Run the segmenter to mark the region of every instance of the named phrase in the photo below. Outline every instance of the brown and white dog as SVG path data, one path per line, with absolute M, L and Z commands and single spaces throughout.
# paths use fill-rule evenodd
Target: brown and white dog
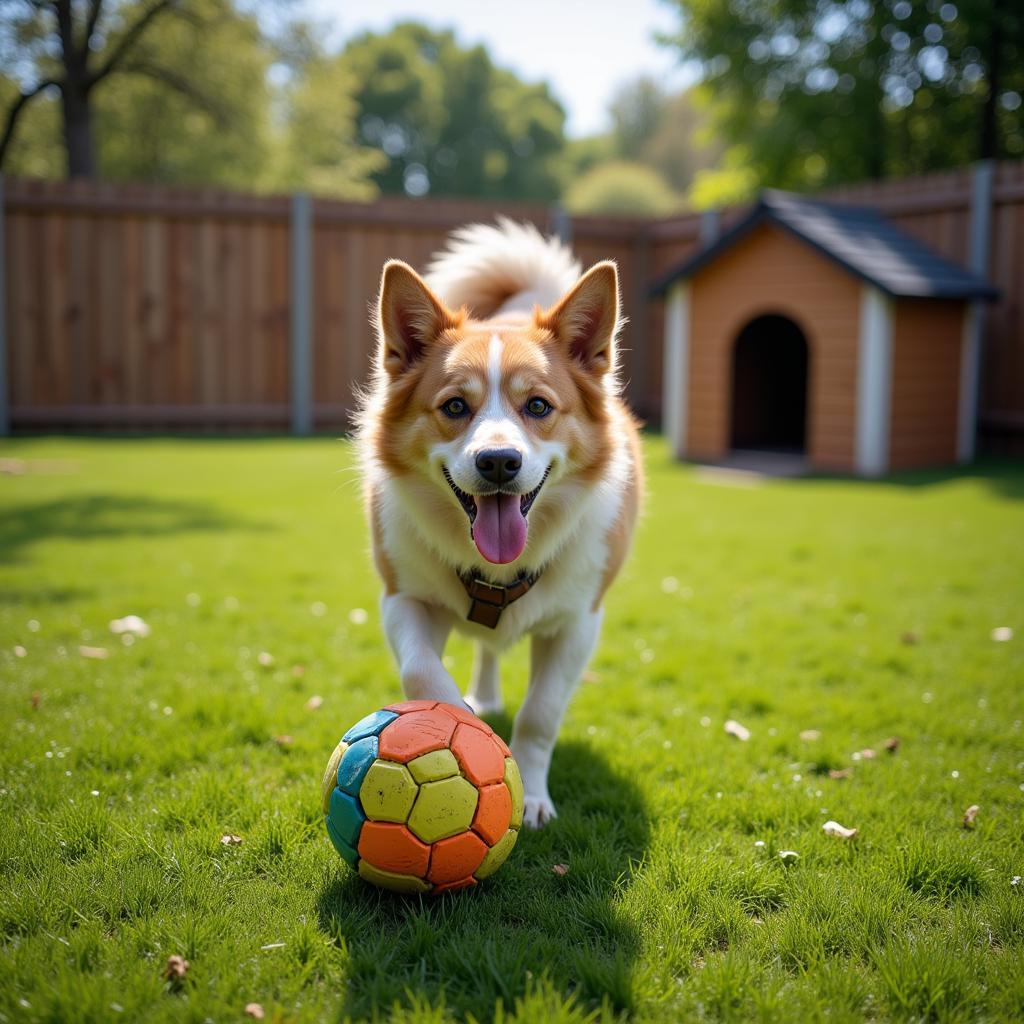
M 384 266 L 376 324 L 379 341 L 377 367 L 363 402 L 359 438 L 375 562 L 384 583 L 382 618 L 407 698 L 461 703 L 461 692 L 441 660 L 445 643 L 453 627 L 477 640 L 477 657 L 467 701 L 478 714 L 501 709 L 498 661 L 501 652 L 528 633 L 532 642 L 529 690 L 515 721 L 511 746 L 524 778 L 526 823 L 538 828 L 556 814 L 546 785 L 551 756 L 564 711 L 599 637 L 603 596 L 625 559 L 641 499 L 642 473 L 637 426 L 618 394 L 615 337 L 621 323 L 616 265 L 600 262 L 582 276 L 569 251 L 526 226 L 500 220 L 497 226 L 474 225 L 455 233 L 423 278 L 401 261 Z

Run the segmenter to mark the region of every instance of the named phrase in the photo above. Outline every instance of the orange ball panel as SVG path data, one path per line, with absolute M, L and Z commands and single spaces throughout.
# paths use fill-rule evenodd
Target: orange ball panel
M 502 752 L 504 757 L 511 757 L 513 756 L 510 749 L 500 735 L 496 733 L 492 733 L 494 740 Z
M 394 873 L 421 876 L 426 872 L 430 857 L 430 847 L 419 840 L 402 824 L 366 821 L 361 828 L 358 846 L 359 855 L 377 868 Z
M 472 712 L 465 708 L 449 704 L 441 704 L 440 706 L 454 718 L 461 723 L 472 726 L 484 732 L 489 735 L 493 732 L 490 726 Z
M 504 836 L 510 825 L 512 810 L 511 796 L 506 785 L 502 782 L 479 789 L 479 800 L 472 827 L 486 842 L 489 846 L 493 846 Z
M 430 710 L 437 706 L 438 702 L 426 700 L 411 701 L 395 703 L 386 707 L 385 710 L 391 711 L 400 715 L 415 711 Z
M 431 891 L 431 895 L 437 895 L 443 892 L 467 888 L 477 885 L 477 880 L 471 876 L 459 880 L 435 886 Z
M 415 711 L 403 714 L 383 729 L 379 736 L 379 758 L 404 763 L 423 754 L 449 746 L 457 724 L 449 714 L 439 708 L 429 710 Z
M 464 879 L 477 869 L 487 854 L 487 847 L 481 839 L 473 833 L 468 831 L 435 843 L 432 848 L 428 880 L 438 884 L 449 883 Z
M 456 730 L 450 747 L 458 760 L 466 777 L 479 787 L 502 781 L 504 774 L 504 756 L 492 737 L 464 724 L 460 724 Z

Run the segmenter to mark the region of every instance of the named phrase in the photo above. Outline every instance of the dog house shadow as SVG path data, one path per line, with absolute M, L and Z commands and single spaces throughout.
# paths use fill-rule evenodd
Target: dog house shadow
M 569 740 L 557 745 L 549 783 L 560 816 L 541 831 L 523 830 L 510 859 L 497 874 L 473 890 L 413 899 L 373 890 L 340 861 L 332 870 L 317 900 L 318 925 L 348 957 L 347 988 L 339 1019 L 364 1019 L 416 1000 L 444 1006 L 460 1020 L 472 1013 L 481 1022 L 493 1019 L 499 1000 L 509 1009 L 534 986 L 543 986 L 565 996 L 572 992 L 581 1008 L 594 1009 L 606 1002 L 617 1014 L 628 1014 L 632 1007 L 633 963 L 639 947 L 638 934 L 616 905 L 648 847 L 649 823 L 641 792 L 632 780 L 613 770 L 593 745 Z M 509 719 L 489 717 L 491 725 L 508 737 Z M 565 875 L 553 871 L 554 865 L 567 865 Z

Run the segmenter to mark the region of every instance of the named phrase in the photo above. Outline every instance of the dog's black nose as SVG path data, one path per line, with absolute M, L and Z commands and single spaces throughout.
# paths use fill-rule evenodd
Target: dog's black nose
M 478 453 L 475 460 L 476 467 L 482 478 L 490 483 L 501 485 L 513 480 L 521 468 L 522 460 L 520 453 L 511 447 L 500 449 L 485 449 Z

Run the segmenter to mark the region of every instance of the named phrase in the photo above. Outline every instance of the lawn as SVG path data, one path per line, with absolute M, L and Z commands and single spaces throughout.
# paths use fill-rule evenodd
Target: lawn
M 822 479 L 744 485 L 671 464 L 660 441 L 648 442 L 651 499 L 628 570 L 611 592 L 600 650 L 573 703 L 554 758 L 552 791 L 561 815 L 545 832 L 525 834 L 503 871 L 474 892 L 415 901 L 369 890 L 335 854 L 324 832 L 317 799 L 323 764 L 346 725 L 400 693 L 382 635 L 350 447 L 341 441 L 42 439 L 3 443 L 0 457 L 23 460 L 21 474 L 0 476 L 0 1021 L 243 1021 L 246 1004 L 261 1003 L 267 1021 L 619 1020 L 1013 1020 L 1024 1009 L 1024 704 L 1024 466 L 990 462 L 963 474 L 913 474 L 875 483 Z M 526 651 L 517 648 L 505 667 L 511 709 L 524 694 Z M 142 616 L 153 632 L 126 644 L 107 624 L 130 613 Z M 460 640 L 449 649 L 452 672 L 465 680 L 472 651 Z M 176 983 L 163 977 L 172 954 L 191 964 Z M 850 840 L 824 834 L 828 819 L 860 831 Z M 746 742 L 725 732 L 729 718 L 751 730 Z M 967 806 L 979 805 L 973 830 L 961 826 Z

